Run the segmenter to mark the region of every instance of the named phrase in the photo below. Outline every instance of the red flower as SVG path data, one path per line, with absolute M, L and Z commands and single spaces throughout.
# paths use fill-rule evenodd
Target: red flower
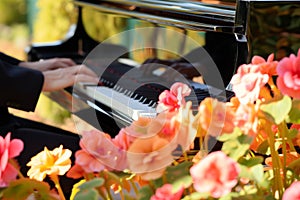
M 284 94 L 299 99 L 300 97 L 300 49 L 299 49 L 297 57 L 293 54 L 291 54 L 289 58 L 287 57 L 283 58 L 279 63 L 277 69 L 278 76 L 277 81 L 277 85 L 280 91 Z

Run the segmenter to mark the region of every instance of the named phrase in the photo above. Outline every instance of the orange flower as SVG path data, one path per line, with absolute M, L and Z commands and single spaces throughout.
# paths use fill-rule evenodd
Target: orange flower
M 226 106 L 226 103 L 218 101 L 217 99 L 210 98 L 206 98 L 200 103 L 198 115 L 199 115 L 199 122 L 203 129 L 208 132 L 209 135 L 216 137 L 222 133 L 230 133 L 232 132 L 234 127 L 233 124 L 233 117 L 234 115 L 233 110 Z
M 281 154 L 280 153 L 279 157 L 282 164 L 283 166 L 284 158 L 285 156 L 286 162 L 286 166 L 287 166 L 294 161 L 300 158 L 300 154 L 299 154 L 295 152 L 290 152 L 285 155 Z M 272 166 L 273 165 L 272 160 L 272 159 L 273 158 L 269 157 L 267 158 L 266 158 L 265 162 L 268 166 Z
M 51 151 L 49 151 L 46 146 L 43 151 L 39 153 L 35 156 L 31 158 L 31 161 L 26 165 L 31 167 L 27 173 L 27 175 L 31 178 L 41 181 L 47 176 L 45 175 L 63 175 L 69 170 L 71 166 L 71 162 L 70 157 L 72 153 L 71 151 L 67 149 L 63 149 L 63 145 L 59 145 L 61 146 Z
M 173 162 L 172 152 L 175 148 L 168 144 L 170 144 L 168 140 L 162 138 L 156 135 L 148 138 L 139 138 L 134 141 L 129 148 L 127 154 L 129 169 L 134 173 L 140 176 L 142 179 L 147 180 L 155 179 L 161 177 L 166 167 Z
M 278 61 L 274 61 L 274 54 L 270 54 L 268 57 L 267 61 L 263 58 L 260 56 L 253 56 L 252 60 L 251 61 L 252 64 L 257 65 L 260 67 L 260 72 L 263 74 L 268 74 L 269 76 L 273 76 L 277 74 L 276 72 L 276 68 L 278 64 Z

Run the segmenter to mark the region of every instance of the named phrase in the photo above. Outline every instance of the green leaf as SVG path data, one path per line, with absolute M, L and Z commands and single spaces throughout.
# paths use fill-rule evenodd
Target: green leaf
M 153 192 L 151 188 L 149 187 L 151 186 L 145 186 L 140 189 L 137 197 L 139 197 L 136 199 L 141 200 L 149 200 L 153 194 Z
M 229 140 L 224 142 L 222 147 L 222 151 L 229 155 L 232 158 L 236 160 L 237 160 L 241 157 L 246 154 L 246 153 L 249 149 L 250 145 L 252 141 L 252 138 L 246 135 L 239 135 L 237 139 L 231 139 Z
M 265 114 L 271 118 L 276 124 L 280 124 L 286 118 L 287 118 L 290 111 L 292 107 L 292 102 L 291 98 L 285 95 L 283 98 L 277 101 L 276 101 L 261 105 L 260 108 L 261 110 L 265 112 Z
M 177 180 L 181 178 L 189 175 L 189 169 L 192 165 L 194 163 L 190 162 L 186 162 L 188 161 L 184 162 L 183 162 L 175 166 L 171 166 L 167 167 L 165 174 L 166 174 L 167 181 L 168 183 L 172 183 Z
M 239 159 L 239 163 L 245 166 L 250 167 L 260 164 L 264 161 L 264 158 L 261 156 L 257 156 L 255 157 L 247 158 L 243 158 L 243 157 Z
M 7 188 L 3 191 L 3 198 L 9 200 L 14 200 L 18 199 L 19 200 L 23 200 L 27 199 L 28 196 L 34 193 L 34 194 L 38 195 L 40 200 L 48 200 L 56 199 L 53 195 L 50 190 L 50 186 L 46 183 L 27 178 L 22 178 L 11 182 Z
M 271 152 L 270 149 L 269 145 L 268 140 L 263 141 L 260 145 L 259 145 L 257 149 L 257 153 L 265 155 L 270 155 Z
M 77 187 L 81 190 L 86 190 L 91 189 L 93 188 L 102 186 L 104 183 L 104 179 L 102 178 L 95 178 L 89 181 L 85 182 L 79 186 Z
M 173 186 L 172 188 L 174 192 L 176 192 L 182 188 L 182 187 L 187 188 L 192 185 L 192 177 L 190 176 L 186 176 L 182 177 L 174 182 L 172 185 Z
M 96 189 L 92 188 L 89 189 L 81 190 L 75 195 L 74 200 L 99 200 L 99 195 Z
M 181 200 L 195 200 L 204 199 L 208 199 L 210 197 L 210 193 L 201 193 L 195 192 L 189 195 L 187 195 Z
M 242 133 L 240 129 L 239 128 L 235 128 L 233 132 L 229 134 L 224 134 L 220 135 L 217 139 L 218 141 L 225 142 L 230 140 L 234 140 L 237 139 L 241 134 L 242 136 Z
M 296 124 L 300 123 L 300 100 L 295 100 L 295 98 L 292 102 L 292 107 L 288 115 L 288 120 L 286 120 L 290 123 L 298 123 Z

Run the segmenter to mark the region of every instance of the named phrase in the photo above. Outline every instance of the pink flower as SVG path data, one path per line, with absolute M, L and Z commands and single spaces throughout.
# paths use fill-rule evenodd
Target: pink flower
M 232 78 L 231 82 L 233 91 L 234 91 L 236 96 L 242 104 L 253 103 L 258 99 L 260 93 L 261 87 L 262 87 L 267 83 L 269 79 L 269 75 L 260 73 L 260 66 L 251 64 L 247 65 L 244 64 L 239 67 L 237 72 Z
M 286 189 L 283 195 L 282 200 L 300 200 L 300 181 L 295 181 L 297 182 L 292 183 L 289 188 Z
M 93 130 L 89 131 L 83 132 L 82 137 L 80 141 L 80 147 L 83 149 L 78 151 L 75 154 L 76 159 L 75 163 L 82 167 L 86 172 L 98 172 L 103 170 L 104 168 L 111 169 L 123 170 L 126 165 L 126 152 L 125 152 L 114 144 L 111 139 L 110 136 L 100 131 Z
M 236 111 L 234 121 L 234 125 L 240 128 L 244 133 L 244 134 L 252 136 L 256 136 L 258 132 L 258 118 L 259 110 L 256 105 L 252 104 L 244 105 L 246 104 L 240 104 L 237 110 Z
M 231 189 L 237 184 L 238 180 L 237 180 L 240 170 L 236 161 L 229 157 L 221 151 L 211 153 L 193 166 L 191 167 L 190 172 L 193 179 L 194 188 L 199 192 L 209 192 L 213 198 L 218 198 L 231 192 Z
M 180 191 L 172 191 L 172 185 L 170 184 L 166 184 L 156 190 L 156 193 L 152 196 L 150 200 L 180 200 L 183 193 L 184 189 L 183 187 L 178 190 Z
M 297 57 L 293 54 L 291 54 L 289 58 L 287 57 L 283 58 L 279 63 L 277 69 L 278 76 L 277 81 L 277 85 L 280 91 L 284 94 L 299 99 L 300 97 L 300 49 L 299 49 Z
M 184 97 L 190 95 L 191 91 L 191 89 L 185 84 L 177 82 L 178 83 L 175 83 L 171 86 L 170 91 L 166 90 L 159 95 L 159 100 L 157 108 L 157 111 L 160 112 L 167 110 L 171 112 L 178 109 L 180 106 L 185 104 L 185 100 Z
M 13 158 L 19 155 L 23 149 L 24 145 L 22 141 L 18 139 L 14 139 L 10 141 L 11 135 L 11 133 L 8 133 L 4 139 L 1 135 L 0 138 L 0 187 L 4 187 L 8 185 L 9 182 L 15 179 L 16 179 L 18 172 L 8 161 Z

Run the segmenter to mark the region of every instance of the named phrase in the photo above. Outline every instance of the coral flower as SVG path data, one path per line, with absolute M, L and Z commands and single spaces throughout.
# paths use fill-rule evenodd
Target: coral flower
M 295 181 L 297 182 L 292 183 L 289 188 L 286 189 L 283 195 L 282 200 L 300 200 L 300 181 Z
M 207 131 L 209 135 L 216 137 L 222 133 L 230 133 L 232 132 L 234 127 L 233 124 L 234 113 L 232 112 L 233 110 L 226 106 L 226 103 L 218 101 L 217 99 L 209 98 L 205 98 L 200 104 L 199 109 L 198 107 L 199 122 L 203 129 Z
M 39 153 L 35 156 L 31 158 L 31 161 L 26 165 L 31 167 L 27 173 L 27 175 L 31 178 L 41 181 L 47 176 L 45 175 L 64 175 L 71 167 L 71 162 L 70 158 L 72 153 L 71 151 L 67 149 L 63 149 L 63 145 L 59 145 L 61 146 L 51 151 L 49 151 L 46 146 L 43 151 Z
M 169 142 L 169 141 L 156 135 L 148 138 L 139 138 L 134 141 L 128 150 L 127 154 L 129 169 L 134 173 L 140 175 L 143 180 L 150 180 L 155 179 L 161 177 L 166 167 L 171 164 L 173 160 L 172 153 L 174 148 Z
M 297 57 L 293 54 L 290 55 L 290 57 L 286 57 L 281 60 L 278 64 L 277 70 L 278 76 L 277 81 L 277 85 L 280 91 L 284 94 L 299 99 L 300 97 L 300 50 L 299 48 Z
M 193 179 L 194 187 L 198 192 L 206 192 L 210 193 L 212 197 L 217 198 L 221 197 L 231 192 L 231 189 L 237 184 L 238 180 L 237 180 L 240 170 L 236 161 L 229 157 L 221 151 L 210 153 L 210 154 L 194 165 L 190 168 L 190 172 Z
M 20 153 L 23 149 L 24 145 L 22 141 L 18 139 L 14 139 L 10 141 L 11 135 L 11 133 L 8 133 L 4 139 L 1 135 L 0 138 L 0 165 L 0 187 L 4 187 L 8 185 L 9 182 L 15 179 L 16 179 L 18 172 L 8 161 L 13 158 L 19 155 Z
M 172 191 L 172 185 L 170 184 L 166 184 L 156 190 L 155 194 L 153 196 L 152 195 L 150 200 L 180 200 L 184 190 L 184 188 L 182 187 L 177 191 L 176 192 Z
M 232 78 L 231 82 L 233 91 L 234 91 L 237 98 L 238 98 L 241 103 L 245 104 L 249 103 L 253 103 L 258 99 L 260 92 L 261 88 L 267 83 L 269 79 L 269 75 L 260 73 L 260 66 L 258 65 L 249 64 L 249 65 L 244 64 L 239 67 L 237 72 Z
M 159 95 L 159 99 L 157 109 L 158 112 L 166 111 L 167 110 L 172 112 L 173 111 L 178 109 L 181 105 L 185 104 L 185 99 L 183 98 L 191 94 L 191 89 L 185 84 L 177 82 L 178 83 L 174 83 L 171 87 L 169 92 L 169 90 L 166 90 Z
M 102 132 L 95 130 L 90 131 L 86 131 L 82 133 L 82 137 L 79 144 L 82 149 L 76 152 L 75 156 L 76 158 L 76 164 L 80 165 L 86 172 L 96 172 L 103 171 L 104 167 L 110 170 L 111 169 L 123 170 L 126 166 L 126 152 L 114 144 L 110 136 Z
M 278 66 L 278 61 L 274 61 L 274 54 L 270 54 L 268 57 L 267 61 L 263 58 L 260 56 L 253 56 L 252 60 L 251 61 L 252 64 L 257 65 L 260 67 L 260 72 L 263 74 L 268 74 L 269 76 L 273 76 L 277 74 L 276 70 L 277 64 Z

